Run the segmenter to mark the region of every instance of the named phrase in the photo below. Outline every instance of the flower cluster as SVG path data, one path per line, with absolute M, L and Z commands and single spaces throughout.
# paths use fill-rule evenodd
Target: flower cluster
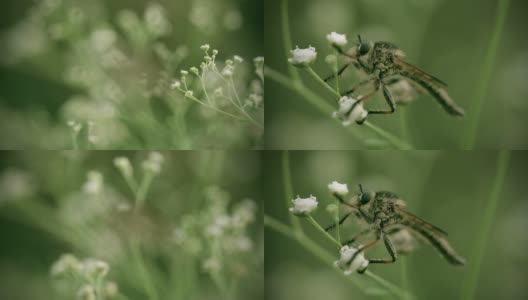
M 231 274 L 238 278 L 249 271 L 243 263 L 243 255 L 251 257 L 255 246 L 248 233 L 249 226 L 256 220 L 256 213 L 257 207 L 254 201 L 247 199 L 237 202 L 229 212 L 230 195 L 214 185 L 208 189 L 207 195 L 209 206 L 208 210 L 200 213 L 184 216 L 181 223 L 176 227 L 173 233 L 173 242 L 191 256 L 200 257 L 202 269 L 213 277 L 219 274 Z
M 200 64 L 199 68 L 195 67 L 180 71 L 180 78 L 172 81 L 170 87 L 179 91 L 186 97 L 210 109 L 237 120 L 245 120 L 260 126 L 262 126 L 255 120 L 257 109 L 262 108 L 263 98 L 263 57 L 258 57 L 254 59 L 255 71 L 260 80 L 253 80 L 250 85 L 249 90 L 249 94 L 243 103 L 240 89 L 235 80 L 235 76 L 243 66 L 244 59 L 237 55 L 220 63 L 216 60 L 219 53 L 217 49 L 211 49 L 210 44 L 204 44 L 200 48 L 205 54 L 204 59 Z M 197 96 L 203 95 L 202 100 Z
M 52 266 L 50 272 L 54 278 L 68 280 L 70 285 L 77 289 L 77 294 L 78 298 L 83 300 L 108 299 L 116 299 L 119 295 L 119 290 L 116 283 L 106 279 L 108 273 L 110 269 L 107 263 L 98 259 L 90 258 L 80 260 L 72 254 L 63 254 Z
M 359 272 L 363 272 L 368 266 L 369 262 L 364 256 L 363 252 L 357 253 L 358 249 L 350 246 L 344 245 L 340 250 L 340 259 L 334 262 L 335 266 L 343 270 L 345 275 L 350 275 L 355 271 Z

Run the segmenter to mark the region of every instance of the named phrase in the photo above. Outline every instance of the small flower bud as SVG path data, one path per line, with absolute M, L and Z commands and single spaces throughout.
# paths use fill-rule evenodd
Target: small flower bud
M 205 44 L 201 46 L 200 49 L 204 51 L 208 51 L 210 49 L 210 45 L 209 44 Z
M 187 90 L 185 93 L 185 97 L 191 98 L 192 96 L 193 98 L 193 91 L 191 90 Z
M 125 177 L 132 177 L 133 175 L 133 168 L 128 158 L 126 157 L 118 157 L 114 159 L 114 164 L 119 170 L 123 175 Z

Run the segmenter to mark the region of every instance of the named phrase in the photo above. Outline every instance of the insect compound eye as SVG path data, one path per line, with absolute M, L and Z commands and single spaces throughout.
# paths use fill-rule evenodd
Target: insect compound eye
M 358 47 L 358 51 L 360 56 L 365 55 L 369 51 L 371 46 L 370 45 L 369 43 L 360 43 Z
M 368 192 L 364 192 L 360 194 L 359 200 L 359 204 L 362 205 L 366 204 L 370 201 L 372 197 L 372 193 Z

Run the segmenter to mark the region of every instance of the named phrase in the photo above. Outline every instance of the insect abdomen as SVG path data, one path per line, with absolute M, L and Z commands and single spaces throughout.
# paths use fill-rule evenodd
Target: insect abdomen
M 456 105 L 454 101 L 450 98 L 446 91 L 442 88 L 430 83 L 429 81 L 425 80 L 418 74 L 411 72 L 405 72 L 403 75 L 409 78 L 425 89 L 430 95 L 434 97 L 437 101 L 449 114 L 457 116 L 464 116 L 464 110 Z
M 465 259 L 457 254 L 454 249 L 453 249 L 445 238 L 434 233 L 424 228 L 420 225 L 417 225 L 412 223 L 405 224 L 410 227 L 417 233 L 428 241 L 448 262 L 454 265 L 465 265 Z

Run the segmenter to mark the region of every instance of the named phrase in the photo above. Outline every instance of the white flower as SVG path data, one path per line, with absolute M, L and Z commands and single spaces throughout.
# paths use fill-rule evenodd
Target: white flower
M 95 288 L 91 285 L 90 284 L 86 284 L 79 289 L 77 295 L 79 300 L 95 300 L 97 299 L 96 296 Z
M 349 191 L 348 190 L 347 184 L 342 184 L 336 181 L 334 181 L 327 185 L 329 190 L 332 194 L 336 194 L 342 196 L 343 196 L 347 195 Z
M 111 281 L 109 282 L 107 282 L 104 287 L 104 292 L 105 296 L 111 299 L 112 299 L 118 295 L 119 291 L 118 285 L 115 282 Z
M 224 76 L 229 77 L 233 76 L 234 70 L 232 64 L 227 64 L 227 62 L 226 60 L 226 65 L 223 69 L 221 73 Z
M 197 75 L 199 75 L 199 70 L 195 67 L 191 67 L 190 70 L 191 72 Z
M 164 159 L 162 154 L 158 152 L 151 152 L 148 158 L 143 163 L 143 167 L 145 171 L 150 172 L 155 174 L 159 174 L 161 171 L 161 166 L 163 162 Z
M 200 45 L 200 49 L 204 51 L 208 51 L 210 49 L 210 45 L 209 44 L 205 44 L 201 46 Z
M 119 170 L 123 175 L 125 177 L 132 177 L 133 173 L 133 168 L 128 158 L 126 157 L 116 157 L 114 160 L 114 164 Z
M 310 46 L 308 47 L 309 48 L 301 49 L 297 47 L 295 48 L 297 49 L 291 50 L 292 57 L 287 60 L 293 65 L 299 67 L 305 67 L 313 63 L 317 57 L 317 53 L 315 48 Z
M 70 254 L 64 254 L 51 266 L 51 276 L 61 276 L 67 274 L 76 274 L 80 272 L 82 268 L 82 264 L 74 255 Z
M 187 90 L 185 93 L 185 97 L 189 97 L 189 98 L 193 97 L 193 91 L 191 90 Z
M 72 129 L 75 134 L 77 134 L 81 131 L 82 127 L 82 124 L 76 121 L 73 121 L 71 120 L 67 122 L 67 125 Z
M 82 188 L 83 192 L 92 195 L 96 195 L 100 193 L 103 187 L 103 176 L 100 172 L 96 171 L 89 171 L 87 174 L 87 180 L 84 184 Z
M 243 62 L 243 58 L 237 55 L 235 55 L 233 59 L 234 59 L 234 61 L 238 63 L 242 63 Z
M 343 46 L 347 44 L 346 34 L 339 34 L 335 32 L 332 32 L 326 36 L 327 39 L 332 45 Z
M 347 96 L 341 97 L 338 102 L 339 104 L 339 110 L 332 115 L 339 118 L 344 122 L 341 123 L 345 126 L 350 125 L 353 121 L 361 123 L 365 120 L 369 112 L 363 108 L 363 102 L 356 104 L 357 100 Z
M 203 262 L 202 267 L 205 271 L 213 273 L 219 271 L 221 267 L 221 264 L 219 260 L 211 257 L 207 259 Z
M 298 195 L 297 198 L 292 200 L 294 206 L 288 210 L 293 214 L 299 216 L 304 216 L 308 215 L 312 212 L 317 208 L 318 203 L 315 196 L 310 195 L 310 197 L 306 198 L 300 198 Z
M 181 82 L 178 80 L 176 80 L 172 82 L 170 86 L 172 90 L 173 89 L 179 89 L 181 86 Z
M 100 279 L 106 276 L 109 270 L 109 265 L 105 262 L 100 260 L 89 258 L 90 259 L 86 259 L 83 263 L 83 272 L 86 277 L 87 278 L 97 280 L 95 279 Z
M 345 275 L 348 275 L 355 271 L 364 271 L 368 266 L 369 262 L 365 258 L 363 252 L 359 253 L 355 255 L 358 250 L 358 249 L 344 245 L 340 250 L 340 259 L 334 262 L 335 266 L 343 270 Z M 354 255 L 356 256 L 353 258 Z

